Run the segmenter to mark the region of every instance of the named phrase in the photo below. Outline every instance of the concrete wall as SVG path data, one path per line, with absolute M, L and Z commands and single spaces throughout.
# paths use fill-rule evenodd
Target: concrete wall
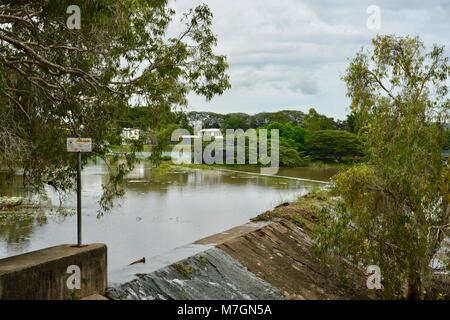
M 366 277 L 361 269 L 348 269 L 345 275 L 345 280 L 336 273 L 332 266 L 326 268 L 312 253 L 312 242 L 308 231 L 286 219 L 281 220 L 268 224 L 247 224 L 201 240 L 195 243 L 206 245 L 216 245 L 216 247 L 150 273 L 137 275 L 135 279 L 120 285 L 114 285 L 108 289 L 107 296 L 112 299 L 131 299 L 135 300 L 146 299 L 184 299 L 205 300 L 214 299 L 218 300 L 251 299 L 263 300 L 268 299 L 307 299 L 311 300 L 348 299 L 372 299 L 371 293 L 366 286 Z
M 47 299 L 61 300 L 66 299 L 79 299 L 96 293 L 104 294 L 107 286 L 107 247 L 103 244 L 92 244 L 80 248 L 69 245 L 61 245 L 0 260 L 0 299 L 34 299 L 38 300 Z M 80 273 L 80 288 L 76 289 L 76 271 L 71 270 L 69 266 L 78 266 Z

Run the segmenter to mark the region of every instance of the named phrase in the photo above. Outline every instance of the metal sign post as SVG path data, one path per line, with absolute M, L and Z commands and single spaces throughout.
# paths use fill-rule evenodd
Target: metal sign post
M 82 247 L 82 214 L 81 191 L 81 152 L 92 152 L 92 139 L 86 138 L 75 137 L 73 138 L 67 138 L 67 152 L 77 153 L 77 245 Z
M 81 152 L 77 152 L 77 242 L 78 246 L 82 246 L 82 215 L 81 194 Z

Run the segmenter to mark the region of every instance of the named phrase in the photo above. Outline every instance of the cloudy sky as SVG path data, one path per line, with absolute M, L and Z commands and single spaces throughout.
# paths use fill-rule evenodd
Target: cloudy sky
M 214 24 L 213 28 L 219 39 L 218 52 L 227 56 L 230 66 L 229 73 L 231 78 L 232 88 L 223 95 L 215 98 L 210 102 L 206 102 L 202 97 L 190 96 L 190 110 L 219 112 L 217 113 L 239 112 L 254 113 L 287 109 L 307 111 L 311 107 L 329 116 L 342 119 L 347 115 L 349 102 L 345 95 L 345 86 L 340 77 L 344 72 L 350 58 L 362 47 L 370 44 L 370 39 L 377 34 L 418 35 L 429 45 L 436 43 L 445 45 L 450 52 L 449 36 L 450 26 L 450 0 L 404 0 L 398 1 L 322 0 L 172 0 L 171 6 L 181 13 L 201 3 L 207 3 L 214 13 Z M 380 9 L 380 27 L 378 31 L 371 17 L 375 17 L 369 7 L 375 5 Z

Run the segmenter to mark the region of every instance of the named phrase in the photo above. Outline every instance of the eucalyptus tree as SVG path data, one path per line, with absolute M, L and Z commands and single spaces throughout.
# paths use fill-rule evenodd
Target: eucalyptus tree
M 39 0 L 33 1 L 15 0 L 0 2 L 0 165 L 2 170 L 22 168 L 25 183 L 39 190 L 46 181 L 62 192 L 73 188 L 74 166 L 72 157 L 65 152 L 65 137 L 75 135 L 92 137 L 95 144 L 92 156 L 102 156 L 111 168 L 110 180 L 104 186 L 104 195 L 101 202 L 103 209 L 109 209 L 112 196 L 124 194 L 119 185 L 135 160 L 133 154 L 128 155 L 125 161 L 112 165 L 115 160 L 104 157 L 110 146 L 120 142 L 120 121 L 133 103 L 148 106 L 150 116 L 161 119 L 175 108 L 187 105 L 187 96 L 191 91 L 210 99 L 230 87 L 225 56 L 213 52 L 218 40 L 212 31 L 212 13 L 206 5 L 201 5 L 185 13 L 180 21 L 174 21 L 175 13 L 168 5 L 167 0 L 97 0 L 93 1 Z M 181 32 L 174 35 L 167 33 L 172 24 Z
M 447 82 L 449 74 L 448 58 L 443 47 L 435 45 L 428 50 L 418 38 L 409 37 L 379 36 L 372 40 L 373 50 L 362 50 L 351 62 L 344 76 L 352 103 L 351 107 L 357 116 L 359 132 L 365 144 L 368 161 L 338 175 L 334 182 L 334 191 L 339 199 L 336 211 L 326 214 L 325 226 L 319 229 L 316 245 L 319 251 L 333 254 L 357 263 L 380 266 L 384 282 L 383 294 L 388 297 L 422 298 L 429 294 L 433 279 L 430 264 L 449 228 L 449 168 L 441 156 L 444 143 L 445 132 L 449 119 L 449 103 Z

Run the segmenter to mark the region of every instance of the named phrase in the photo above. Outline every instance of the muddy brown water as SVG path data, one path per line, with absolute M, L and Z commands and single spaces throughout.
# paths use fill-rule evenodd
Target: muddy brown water
M 180 168 L 156 169 L 147 163 L 142 163 L 127 177 L 125 186 L 126 196 L 117 202 L 115 207 L 101 219 L 97 217 L 98 202 L 101 192 L 101 184 L 106 180 L 106 167 L 101 163 L 88 165 L 83 172 L 83 242 L 88 243 L 106 243 L 108 247 L 109 276 L 111 281 L 119 281 L 124 274 L 137 270 L 127 265 L 145 256 L 147 261 L 155 260 L 164 265 L 164 255 L 169 252 L 173 260 L 184 251 L 176 249 L 190 244 L 200 239 L 245 223 L 251 218 L 283 202 L 294 200 L 320 184 L 309 181 L 266 177 L 235 172 L 225 172 L 213 170 L 197 170 Z M 16 211 L 0 213 L 0 258 L 11 256 L 59 244 L 76 242 L 76 203 L 72 194 L 63 201 L 63 211 L 59 210 L 59 197 L 49 185 L 46 189 L 48 200 L 41 202 L 42 208 L 29 208 Z M 27 193 L 21 187 L 20 178 L 0 182 L 0 195 L 15 196 L 23 196 Z M 319 175 L 311 173 L 308 176 L 302 168 L 301 174 L 279 172 L 283 175 L 325 180 L 335 173 L 329 172 Z M 198 250 L 194 245 L 190 250 Z

